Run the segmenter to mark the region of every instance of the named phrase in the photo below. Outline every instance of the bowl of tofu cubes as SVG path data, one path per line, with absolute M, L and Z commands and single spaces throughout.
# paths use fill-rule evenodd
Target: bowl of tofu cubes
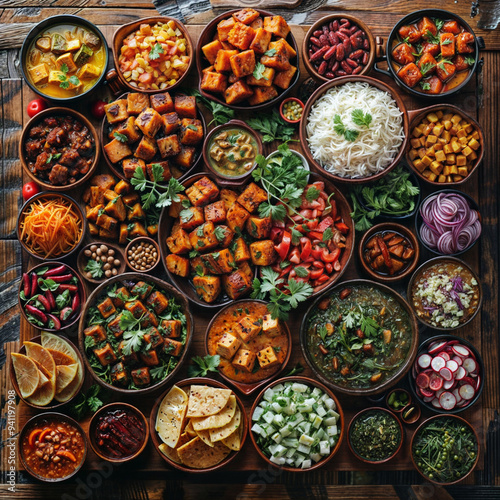
M 39 95 L 52 101 L 60 102 L 80 99 L 85 96 L 101 82 L 104 77 L 108 61 L 108 47 L 104 36 L 94 24 L 83 18 L 72 15 L 60 15 L 47 18 L 36 25 L 26 37 L 21 49 L 20 61 L 24 79 L 33 91 Z
M 98 286 L 90 296 L 83 309 L 79 324 L 79 348 L 82 353 L 86 367 L 96 382 L 106 388 L 123 395 L 146 394 L 163 388 L 179 370 L 186 358 L 193 335 L 193 320 L 186 297 L 172 286 L 156 277 L 132 272 L 113 277 Z
M 130 180 L 138 168 L 143 171 L 145 177 L 160 183 L 167 183 L 171 177 L 177 178 L 186 177 L 198 164 L 202 157 L 202 147 L 206 129 L 204 117 L 197 105 L 196 97 L 178 93 L 173 95 L 166 91 L 153 94 L 138 92 L 132 92 L 124 94 L 114 101 L 106 105 L 101 132 L 102 147 L 107 164 L 114 174 L 125 180 Z M 153 165 L 159 165 L 161 169 L 153 169 Z
M 197 67 L 200 78 L 199 89 L 203 96 L 234 109 L 243 110 L 247 109 L 258 110 L 272 106 L 286 95 L 297 82 L 299 78 L 299 59 L 297 43 L 284 17 L 259 9 L 245 8 L 238 10 L 228 11 L 211 21 L 201 33 L 197 46 Z

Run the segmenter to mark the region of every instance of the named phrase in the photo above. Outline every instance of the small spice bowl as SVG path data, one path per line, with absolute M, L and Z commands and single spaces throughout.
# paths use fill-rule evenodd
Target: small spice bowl
M 396 388 L 388 393 L 385 399 L 385 403 L 389 410 L 396 414 L 401 414 L 406 407 L 411 404 L 411 397 L 408 391 L 404 389 Z
M 401 413 L 400 417 L 403 423 L 409 425 L 415 424 L 421 417 L 421 410 L 420 406 L 416 403 L 411 403 L 405 407 Z
M 300 122 L 305 105 L 300 99 L 294 97 L 290 97 L 283 100 L 280 106 L 279 110 L 281 118 L 288 123 L 295 124 Z
M 145 273 L 150 272 L 156 267 L 160 260 L 160 252 L 158 243 L 150 237 L 139 237 L 131 241 L 127 246 L 125 250 L 125 258 L 128 267 L 133 271 Z
M 85 246 L 79 253 L 77 261 L 77 265 L 81 276 L 90 283 L 99 284 L 105 280 L 114 276 L 122 274 L 125 272 L 126 265 L 124 253 L 118 246 L 105 242 L 94 242 Z M 96 264 L 89 266 L 90 261 L 96 262 Z M 94 272 L 94 276 L 90 273 Z
M 391 412 L 383 408 L 374 407 L 362 410 L 353 417 L 349 425 L 348 432 L 348 444 L 351 451 L 357 458 L 363 462 L 373 464 L 378 464 L 385 463 L 394 458 L 401 449 L 404 439 L 404 433 L 402 425 L 398 418 Z M 362 425 L 369 426 L 370 421 L 375 422 L 375 419 L 380 419 L 377 423 L 377 434 L 373 436 L 377 442 L 376 444 L 380 444 L 381 438 L 380 430 L 382 425 L 391 426 L 390 431 L 388 437 L 394 436 L 394 441 L 391 446 L 388 446 L 388 450 L 380 459 L 363 456 L 362 451 L 356 447 L 354 434 L 358 434 L 361 430 Z M 363 444 L 369 444 L 369 436 L 365 433 L 361 434 Z M 397 430 L 399 430 L 399 436 L 396 435 Z M 376 450 L 381 450 L 378 445 Z
M 149 437 L 149 428 L 148 421 L 142 412 L 132 405 L 121 402 L 115 402 L 101 407 L 93 416 L 89 425 L 89 438 L 92 449 L 101 459 L 117 464 L 128 462 L 139 456 L 146 447 Z

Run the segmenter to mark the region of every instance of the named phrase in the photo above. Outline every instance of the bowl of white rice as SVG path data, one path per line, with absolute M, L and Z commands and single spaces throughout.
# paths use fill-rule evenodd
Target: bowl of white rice
M 314 92 L 306 103 L 300 127 L 300 139 L 302 148 L 313 170 L 318 172 L 333 181 L 348 183 L 356 183 L 371 182 L 380 178 L 397 165 L 404 154 L 409 134 L 409 121 L 405 105 L 397 93 L 387 85 L 370 77 L 358 76 L 347 76 L 325 83 Z

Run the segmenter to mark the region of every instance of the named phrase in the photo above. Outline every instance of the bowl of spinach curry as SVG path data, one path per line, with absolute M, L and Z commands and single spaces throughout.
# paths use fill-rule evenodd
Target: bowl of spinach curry
M 352 395 L 371 395 L 381 393 L 397 383 L 409 370 L 415 358 L 418 345 L 418 329 L 417 322 L 407 302 L 398 294 L 389 287 L 367 280 L 353 280 L 339 284 L 321 296 L 310 306 L 301 325 L 300 340 L 304 357 L 317 377 L 330 388 Z

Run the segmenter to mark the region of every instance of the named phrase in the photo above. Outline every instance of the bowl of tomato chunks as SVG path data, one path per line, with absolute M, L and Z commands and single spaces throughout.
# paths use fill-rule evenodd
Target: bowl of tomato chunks
M 424 9 L 412 13 L 404 17 L 394 26 L 387 40 L 386 51 L 389 73 L 379 69 L 375 64 L 375 69 L 392 77 L 400 87 L 414 96 L 438 99 L 444 95 L 454 94 L 462 89 L 471 79 L 479 64 L 479 50 L 485 46 L 482 38 L 476 36 L 470 27 L 462 18 L 448 11 L 437 9 Z

